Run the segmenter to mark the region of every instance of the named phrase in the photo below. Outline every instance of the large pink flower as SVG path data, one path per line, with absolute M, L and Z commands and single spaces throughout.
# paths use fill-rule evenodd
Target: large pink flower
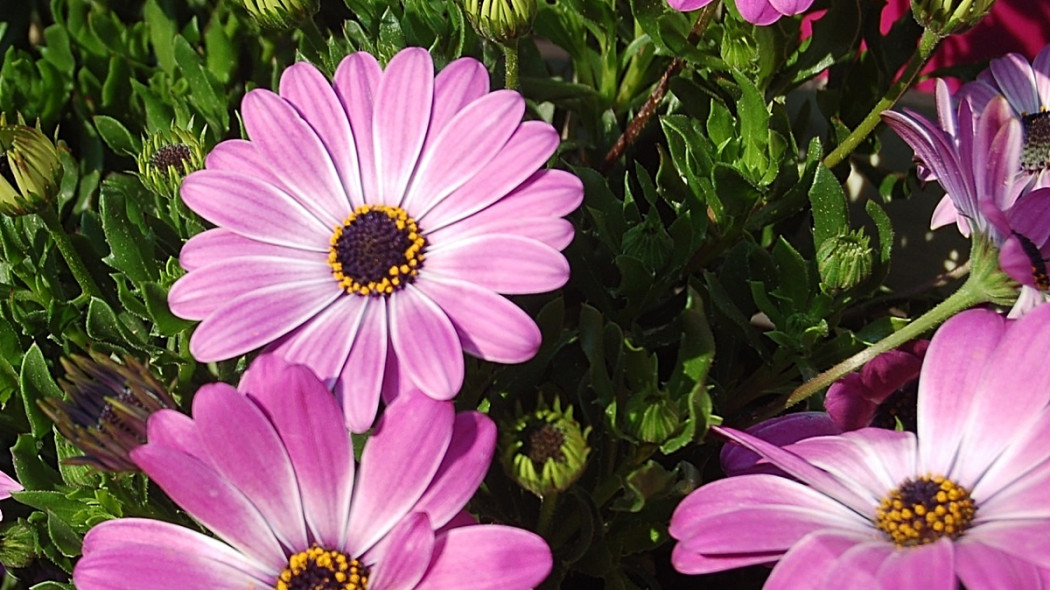
M 1045 588 L 1050 579 L 1050 448 L 1050 366 L 1045 359 L 1050 344 L 1050 306 L 1042 306 L 1013 323 L 988 310 L 973 310 L 955 316 L 939 329 L 927 350 L 920 378 L 917 434 L 870 427 L 840 435 L 809 438 L 781 448 L 739 431 L 718 427 L 717 432 L 761 455 L 792 477 L 764 474 L 731 477 L 702 486 L 680 503 L 672 518 L 669 532 L 678 542 L 671 556 L 676 569 L 696 575 L 754 564 L 775 564 L 765 588 L 816 589 L 862 588 L 951 590 L 962 584 L 969 590 Z
M 222 540 L 167 522 L 137 518 L 112 519 L 93 528 L 84 539 L 83 554 L 73 573 L 79 590 L 180 590 L 193 587 L 220 590 L 317 588 L 351 590 L 471 588 L 482 589 L 524 589 L 538 585 L 550 571 L 553 557 L 544 541 L 535 534 L 508 526 L 461 524 L 461 510 L 480 484 L 492 458 L 496 434 L 493 422 L 477 412 L 455 414 L 450 402 L 439 402 L 418 394 L 402 396 L 388 407 L 364 449 L 359 466 L 355 466 L 352 448 L 335 400 L 310 370 L 264 354 L 251 366 L 240 386 L 248 395 L 222 383 L 202 387 L 193 400 L 193 419 L 172 410 L 161 410 L 148 420 L 148 443 L 132 452 L 132 459 L 183 509 Z
M 792 16 L 806 11 L 812 4 L 814 0 L 736 0 L 735 4 L 742 17 L 747 21 L 756 25 L 768 25 L 773 23 L 785 16 Z M 669 5 L 674 9 L 680 11 L 690 11 L 698 9 L 711 3 L 714 0 L 667 0 Z
M 464 376 L 463 351 L 488 360 L 511 363 L 531 359 L 540 344 L 540 332 L 531 317 L 501 295 L 552 291 L 567 282 L 569 267 L 560 251 L 573 239 L 573 226 L 562 218 L 582 201 L 582 182 L 567 172 L 542 169 L 559 144 L 558 132 L 542 121 L 521 121 L 526 106 L 520 94 L 506 90 L 489 92 L 487 72 L 479 62 L 465 57 L 450 64 L 436 77 L 427 51 L 411 47 L 395 55 L 384 70 L 368 53 L 354 53 L 340 63 L 332 83 L 308 63 L 296 63 L 282 74 L 279 94 L 257 89 L 245 95 L 241 113 L 251 141 L 225 140 L 208 155 L 205 169 L 189 175 L 182 184 L 181 197 L 196 212 L 219 227 L 195 236 L 184 245 L 179 262 L 190 272 L 173 285 L 168 299 L 174 314 L 201 321 L 190 342 L 191 353 L 202 362 L 229 359 L 264 346 L 287 360 L 309 366 L 341 396 L 348 427 L 360 433 L 372 426 L 381 392 L 389 402 L 398 392 L 412 387 L 439 401 L 456 396 Z

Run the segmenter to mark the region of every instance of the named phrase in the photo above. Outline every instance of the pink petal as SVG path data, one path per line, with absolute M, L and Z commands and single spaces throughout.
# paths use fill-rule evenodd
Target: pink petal
M 1000 58 L 994 59 L 989 63 L 989 68 L 1003 94 L 1017 112 L 1030 114 L 1040 112 L 1040 101 L 1036 91 L 1036 83 L 1031 66 L 1025 56 L 1015 53 L 1010 53 Z
M 939 328 L 932 340 L 925 357 L 923 370 L 920 376 L 917 415 L 920 461 L 920 470 L 946 473 L 953 462 L 974 402 L 974 395 L 960 395 L 960 392 L 973 392 L 987 364 L 1005 329 L 1004 319 L 994 312 L 985 310 L 972 310 L 958 314 Z
M 814 0 L 769 0 L 770 5 L 776 10 L 782 14 L 788 16 L 796 15 L 808 9 Z M 746 2 L 749 0 L 740 0 Z
M 423 148 L 425 152 L 432 146 L 434 141 L 451 119 L 467 105 L 488 93 L 489 89 L 489 74 L 482 63 L 472 58 L 466 57 L 455 60 L 444 67 L 435 77 L 434 88 L 434 101 L 426 140 Z
M 877 577 L 877 573 L 885 562 L 897 550 L 894 544 L 884 541 L 878 541 L 865 544 L 859 544 L 846 551 L 834 562 L 830 565 L 824 578 L 824 583 L 816 588 L 823 590 L 840 590 L 844 588 L 867 588 L 889 590 L 881 585 Z M 920 586 L 914 589 L 919 590 Z
M 779 446 L 784 446 L 806 438 L 842 433 L 840 429 L 825 412 L 798 412 L 767 420 L 748 428 L 747 433 Z M 720 464 L 727 475 L 734 476 L 749 473 L 768 473 L 781 474 L 780 470 L 774 467 L 753 452 L 737 445 L 724 445 L 720 453 Z
M 358 52 L 348 56 L 341 61 L 335 72 L 333 86 L 350 122 L 360 168 L 362 188 L 365 201 L 375 203 L 381 202 L 373 146 L 373 107 L 376 93 L 383 75 L 382 69 L 374 57 L 366 52 Z
M 199 390 L 193 400 L 193 415 L 202 442 L 220 476 L 235 486 L 252 502 L 285 547 L 309 547 L 297 477 L 288 453 L 274 426 L 256 403 L 230 387 L 213 387 Z M 296 392 L 289 391 L 283 405 L 294 405 Z M 286 376 L 284 381 L 273 386 L 290 385 Z M 294 407 L 281 410 L 295 411 Z
M 832 475 L 840 481 L 853 483 L 852 489 L 859 494 L 864 494 L 873 506 L 887 490 L 895 488 L 902 482 L 916 473 L 917 453 L 917 442 L 914 434 L 879 428 L 867 428 L 838 435 L 805 439 L 784 448 Z
M 433 527 L 440 528 L 458 515 L 480 486 L 491 463 L 496 443 L 496 426 L 491 419 L 477 412 L 464 412 L 456 415 L 450 444 L 432 482 L 412 511 L 426 512 Z
M 276 285 L 253 291 L 237 298 L 216 310 L 199 325 L 191 338 L 190 346 L 192 354 L 201 362 L 209 362 L 231 358 L 261 347 L 298 327 L 317 314 L 342 294 L 330 277 L 323 277 L 316 282 L 291 285 Z
M 434 140 L 433 145 L 423 152 L 411 184 L 401 206 L 411 211 L 426 211 L 453 191 L 484 170 L 485 166 L 498 154 L 518 127 L 525 109 L 524 99 L 516 92 L 501 89 L 476 100 L 457 113 L 454 117 Z
M 1032 63 L 1032 68 L 1036 84 L 1037 93 L 1041 107 L 1050 107 L 1050 52 L 1045 46 L 1036 56 Z
M 783 14 L 779 12 L 770 4 L 769 0 L 738 0 L 737 7 L 743 19 L 753 24 L 763 26 L 771 24 L 781 18 Z
M 1043 569 L 1050 569 L 1050 518 L 1031 521 L 1005 521 L 985 523 L 968 531 L 966 535 L 976 542 L 992 547 Z
M 544 540 L 531 532 L 511 527 L 496 525 L 477 525 L 452 529 L 437 539 L 434 558 L 424 578 L 418 586 L 418 590 L 436 590 L 450 588 L 477 590 L 524 590 L 539 586 L 551 571 L 553 564 L 551 552 Z
M 238 256 L 275 256 L 300 260 L 309 260 L 326 259 L 327 255 L 312 251 L 279 246 L 242 237 L 231 231 L 223 228 L 214 228 L 193 236 L 184 244 L 179 254 L 179 263 L 188 272 L 207 265 L 228 260 L 234 252 Z
M 370 429 L 375 419 L 382 388 L 389 344 L 387 304 L 383 300 L 375 299 L 367 302 L 366 307 L 362 312 L 361 323 L 334 390 L 341 402 L 347 428 L 356 433 L 362 433 Z
M 679 543 L 672 548 L 671 563 L 675 570 L 681 573 L 695 575 L 717 572 L 753 565 L 774 563 L 781 557 L 782 552 L 764 553 L 754 553 L 730 555 L 717 555 L 707 556 L 692 552 Z
M 533 357 L 541 344 L 541 334 L 538 327 L 528 314 L 502 296 L 469 282 L 432 276 L 416 281 L 415 286 L 436 303 L 452 322 L 464 351 L 474 356 L 498 363 L 521 363 Z
M 958 222 L 960 218 L 955 207 L 954 203 L 949 195 L 945 194 L 938 203 L 932 215 L 930 225 L 930 229 L 935 229 Z M 964 235 L 968 235 L 967 231 Z
M 181 187 L 182 197 L 189 207 L 207 220 L 247 238 L 286 247 L 328 253 L 332 226 L 319 220 L 292 196 L 276 187 L 251 177 L 237 173 L 200 170 L 186 177 Z
M 401 397 L 388 406 L 375 428 L 362 454 L 350 517 L 350 524 L 346 547 L 349 553 L 358 555 L 369 549 L 399 522 L 421 498 L 433 480 L 451 440 L 454 420 L 454 411 L 450 403 L 434 401 L 424 396 Z
M 691 525 L 705 532 L 696 534 L 682 541 L 686 549 L 707 555 L 719 554 L 728 555 L 747 553 L 768 553 L 786 551 L 810 533 L 827 529 L 846 530 L 857 530 L 855 514 L 849 513 L 841 506 L 835 507 L 840 514 L 835 515 L 804 507 L 750 505 L 735 511 L 696 519 Z M 832 505 L 834 501 L 828 500 L 826 505 Z
M 311 253 L 315 259 L 311 260 L 270 256 L 254 256 L 232 257 L 196 269 L 178 280 L 169 291 L 168 300 L 172 313 L 182 318 L 200 320 L 212 314 L 235 298 L 260 289 L 271 288 L 280 285 L 287 289 L 297 284 L 315 283 L 317 279 L 331 274 L 331 268 L 321 253 Z
M 779 561 L 773 569 L 764 586 L 765 590 L 807 590 L 820 587 L 822 581 L 827 578 L 827 572 L 843 554 L 857 546 L 869 541 L 869 536 L 842 531 L 825 530 L 812 533 L 794 545 Z
M 209 152 L 205 160 L 206 168 L 213 171 L 220 171 L 233 172 L 255 177 L 259 180 L 277 187 L 286 192 L 290 190 L 274 172 L 272 168 L 252 142 L 241 139 L 230 139 L 219 143 Z
M 452 323 L 442 309 L 419 289 L 410 285 L 388 300 L 390 339 L 401 367 L 414 385 L 433 399 L 450 399 L 456 395 L 462 385 L 464 370 L 461 344 Z
M 425 514 L 416 512 L 408 515 L 395 526 L 377 549 L 367 558 L 377 560 L 368 585 L 378 588 L 405 589 L 415 588 L 426 572 L 436 545 L 433 529 Z
M 310 370 L 300 365 L 291 365 L 274 355 L 262 355 L 255 359 L 247 371 L 239 389 L 248 393 L 266 410 L 288 454 L 302 499 L 302 508 L 313 538 L 326 547 L 341 547 L 345 541 L 345 531 L 352 494 L 355 465 L 349 438 L 339 417 L 340 409 L 333 396 Z M 264 455 L 259 458 L 269 463 L 276 463 L 274 456 Z
M 959 579 L 968 590 L 998 590 L 1006 588 L 1040 588 L 1042 584 L 1040 571 L 1035 565 L 977 541 L 965 537 L 956 544 L 955 550 L 957 556 L 955 566 Z
M 527 294 L 551 291 L 563 286 L 569 278 L 569 264 L 560 252 L 538 241 L 511 235 L 485 235 L 456 241 L 440 247 L 434 247 L 428 251 L 424 272 L 432 272 L 448 277 L 467 281 L 496 292 L 506 294 Z
M 423 48 L 407 48 L 395 55 L 388 64 L 376 93 L 373 120 L 375 163 L 378 176 L 378 197 L 382 203 L 397 205 L 401 203 L 410 179 L 416 167 L 429 122 L 433 98 L 434 68 L 429 53 Z
M 255 89 L 246 94 L 242 103 L 242 111 L 245 124 L 254 145 L 292 196 L 328 228 L 338 226 L 351 210 L 348 197 L 329 153 L 315 131 L 286 100 L 267 90 Z M 334 120 L 326 123 L 333 127 L 338 124 Z M 300 67 L 312 68 L 309 64 Z
M 4 499 L 9 498 L 12 492 L 22 491 L 24 488 L 20 483 L 6 473 L 0 472 L 0 499 Z
M 133 518 L 124 518 L 101 523 L 90 530 L 84 540 L 83 553 L 74 570 L 73 581 L 81 590 L 123 590 L 129 588 L 148 590 L 178 590 L 194 587 L 204 587 L 219 590 L 238 590 L 251 587 L 270 587 L 276 577 L 276 572 L 264 567 L 220 542 L 204 535 L 166 522 Z
M 201 440 L 196 425 L 190 417 L 176 410 L 163 409 L 156 412 L 149 417 L 147 424 L 147 439 L 150 444 L 168 447 L 172 449 L 181 451 L 211 465 L 211 460 Z
M 294 106 L 318 136 L 335 168 L 344 193 L 349 198 L 349 207 L 353 208 L 364 204 L 360 170 L 357 158 L 357 148 L 348 117 L 331 84 L 316 68 L 305 62 L 299 62 L 286 69 L 282 74 L 280 82 L 280 95 Z M 337 194 L 323 196 L 332 198 L 334 204 L 347 206 L 347 202 L 334 198 Z M 341 222 L 345 213 L 335 221 Z
M 713 0 L 667 0 L 670 7 L 679 11 L 690 11 L 698 9 L 709 4 Z
M 945 537 L 935 543 L 892 551 L 882 564 L 876 575 L 883 588 L 889 589 L 902 588 L 912 588 L 924 590 L 955 590 L 957 586 L 955 574 L 955 559 L 953 542 Z

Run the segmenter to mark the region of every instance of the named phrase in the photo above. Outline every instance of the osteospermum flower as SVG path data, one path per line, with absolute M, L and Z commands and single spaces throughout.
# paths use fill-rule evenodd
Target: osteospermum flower
M 825 400 L 825 407 L 831 419 L 843 430 L 856 430 L 870 425 L 885 428 L 895 428 L 898 423 L 906 430 L 915 431 L 915 409 L 918 381 L 923 360 L 929 340 L 917 340 L 881 354 L 865 364 L 859 372 L 849 374 L 829 387 Z
M 172 287 L 168 302 L 177 316 L 202 320 L 189 342 L 191 351 L 201 362 L 232 358 L 263 346 L 290 361 L 307 365 L 341 397 L 348 427 L 359 433 L 371 427 L 382 390 L 388 402 L 401 390 L 415 388 L 435 399 L 451 399 L 463 384 L 463 352 L 491 361 L 513 363 L 531 359 L 540 344 L 540 332 L 530 317 L 500 294 L 539 293 L 559 288 L 568 279 L 569 267 L 560 251 L 573 239 L 573 228 L 563 217 L 582 201 L 582 182 L 568 172 L 542 169 L 560 142 L 557 132 L 545 122 L 521 120 L 526 105 L 518 93 L 506 90 L 488 92 L 488 74 L 480 62 L 466 58 L 453 62 L 435 77 L 429 53 L 417 47 L 399 52 L 383 70 L 369 53 L 354 53 L 339 64 L 333 84 L 308 63 L 297 63 L 283 73 L 279 93 L 251 90 L 243 101 L 243 119 L 251 139 L 221 142 L 207 157 L 206 168 L 185 178 L 180 194 L 192 209 L 218 226 L 187 241 L 179 261 L 190 272 Z
M 366 444 L 358 466 L 335 399 L 309 370 L 265 354 L 253 363 L 241 384 L 242 393 L 223 383 L 202 387 L 193 400 L 193 418 L 166 409 L 150 417 L 149 443 L 132 452 L 133 460 L 183 509 L 222 540 L 168 522 L 126 517 L 101 523 L 88 532 L 73 577 L 79 590 L 166 590 L 180 588 L 306 590 L 369 590 L 429 588 L 530 588 L 541 582 L 552 568 L 551 552 L 543 540 L 533 533 L 502 525 L 462 524 L 461 510 L 482 480 L 492 458 L 496 433 L 492 421 L 477 412 L 455 414 L 450 402 L 435 401 L 421 395 L 404 395 L 390 405 Z
M 812 4 L 814 0 L 736 0 L 735 4 L 742 17 L 747 21 L 756 25 L 770 25 L 785 16 L 792 16 L 806 11 Z M 693 11 L 709 4 L 714 0 L 667 0 L 671 8 L 680 11 Z
M 810 438 L 781 448 L 727 427 L 716 431 L 761 455 L 792 477 L 763 474 L 733 477 L 707 484 L 690 495 L 675 509 L 669 533 L 678 541 L 671 558 L 678 571 L 697 574 L 756 564 L 775 564 L 766 588 L 823 588 L 952 589 L 960 583 L 970 590 L 1009 588 L 1041 588 L 1050 575 L 1050 552 L 1045 551 L 1050 534 L 1050 449 L 1045 442 L 1050 434 L 1050 367 L 1044 356 L 1050 341 L 1050 306 L 1043 306 L 1013 323 L 988 310 L 972 310 L 953 317 L 938 330 L 928 349 L 920 377 L 917 433 L 869 428 L 834 436 Z

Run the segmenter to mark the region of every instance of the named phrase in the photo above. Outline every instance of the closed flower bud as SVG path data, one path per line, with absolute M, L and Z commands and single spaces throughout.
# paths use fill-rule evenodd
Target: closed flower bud
M 21 124 L 7 124 L 6 117 L 0 116 L 0 166 L 0 213 L 10 216 L 18 216 L 39 212 L 51 202 L 59 192 L 63 171 L 57 148 L 39 129 Z
M 537 5 L 535 0 L 462 0 L 462 5 L 467 17 L 479 35 L 493 42 L 504 43 L 518 39 L 528 34 L 531 30 L 537 11 Z
M 202 144 L 202 139 L 181 128 L 176 127 L 168 131 L 151 134 L 143 140 L 143 148 L 137 158 L 139 178 L 148 189 L 159 195 L 172 197 L 176 196 L 183 178 L 190 173 L 203 168 L 205 155 Z
M 828 288 L 846 290 L 858 285 L 870 276 L 873 266 L 873 252 L 869 245 L 869 239 L 862 231 L 856 230 L 827 239 L 820 244 L 817 253 L 816 260 L 822 283 Z
M 239 0 L 239 2 L 258 23 L 265 28 L 280 31 L 294 28 L 308 18 L 312 17 L 319 7 L 317 0 Z
M 91 358 L 76 356 L 61 361 L 67 375 L 61 384 L 70 401 L 47 398 L 41 402 L 41 409 L 51 418 L 59 432 L 85 455 L 66 459 L 69 464 L 90 465 L 105 471 L 130 471 L 139 469 L 130 458 L 130 451 L 146 443 L 146 422 L 150 415 L 161 409 L 177 407 L 174 400 L 146 367 L 129 357 L 124 358 L 122 364 L 102 355 L 93 354 Z
M 38 541 L 34 528 L 23 519 L 18 519 L 0 533 L 0 563 L 9 568 L 22 568 L 28 566 L 38 555 L 37 551 Z
M 565 491 L 578 479 L 585 469 L 590 450 L 586 441 L 590 428 L 581 430 L 579 423 L 573 419 L 571 406 L 562 412 L 560 400 L 556 398 L 552 408 L 548 408 L 542 399 L 537 410 L 520 418 L 510 427 L 501 429 L 503 433 L 501 443 L 503 465 L 509 476 L 523 487 L 541 498 L 551 493 Z
M 963 32 L 975 26 L 990 10 L 995 0 L 912 0 L 912 10 L 917 22 L 925 28 L 931 29 L 942 36 Z
M 679 428 L 681 417 L 676 403 L 664 395 L 657 392 L 650 394 L 639 394 L 631 397 L 626 404 L 626 428 L 628 432 L 642 442 L 659 444 L 665 441 L 675 434 Z

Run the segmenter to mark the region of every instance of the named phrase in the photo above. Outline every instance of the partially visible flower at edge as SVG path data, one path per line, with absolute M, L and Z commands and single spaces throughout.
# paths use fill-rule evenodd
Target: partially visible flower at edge
M 792 477 L 762 474 L 727 478 L 704 485 L 680 503 L 671 520 L 670 533 L 678 542 L 672 551 L 672 563 L 681 573 L 700 574 L 756 564 L 775 564 L 766 588 L 833 588 L 953 589 L 960 582 L 971 590 L 999 588 L 1040 588 L 1050 576 L 1050 554 L 1045 550 L 1050 534 L 1050 502 L 1045 491 L 1050 482 L 1050 405 L 1050 368 L 1044 353 L 1050 346 L 1050 306 L 1043 306 L 1013 323 L 988 310 L 971 310 L 950 318 L 936 333 L 927 352 L 920 380 L 918 433 L 869 428 L 834 436 L 810 438 L 782 448 L 730 428 L 714 427 L 715 431 L 761 455 Z
M 777 446 L 785 446 L 807 438 L 836 434 L 840 434 L 842 430 L 827 413 L 810 411 L 792 413 L 766 420 L 746 429 L 746 433 Z M 739 445 L 727 444 L 720 451 L 720 464 L 727 476 L 761 473 L 768 473 L 784 475 L 783 471 L 752 451 Z
M 747 21 L 753 24 L 762 26 L 772 24 L 784 16 L 793 16 L 808 10 L 814 0 L 735 0 L 735 4 L 742 17 Z M 666 0 L 672 9 L 684 12 L 695 10 L 710 4 L 713 0 Z
M 580 423 L 573 418 L 573 409 L 571 405 L 562 411 L 560 399 L 556 398 L 550 408 L 541 398 L 538 409 L 521 417 L 513 424 L 503 429 L 500 442 L 503 466 L 510 477 L 524 488 L 541 498 L 555 492 L 565 491 L 580 477 L 586 468 L 590 449 L 586 440 L 592 428 L 581 429 Z
M 11 492 L 22 491 L 24 488 L 20 483 L 6 473 L 0 472 L 0 499 L 6 499 L 11 497 Z M 2 514 L 0 514 L 0 519 L 2 519 Z
M 177 504 L 223 541 L 171 523 L 139 518 L 121 518 L 99 524 L 88 532 L 73 577 L 79 590 L 202 588 L 270 588 L 284 590 L 314 587 L 349 590 L 433 588 L 522 589 L 539 585 L 552 568 L 552 556 L 545 542 L 535 534 L 506 525 L 460 525 L 461 510 L 481 482 L 492 459 L 496 433 L 492 421 L 478 412 L 455 413 L 450 402 L 436 401 L 418 394 L 402 396 L 388 406 L 366 444 L 358 466 L 336 401 L 311 371 L 265 354 L 253 362 L 237 390 L 223 383 L 203 386 L 194 397 L 192 418 L 171 410 L 156 413 L 149 421 L 149 442 L 131 453 L 134 460 Z
M 295 28 L 307 19 L 312 17 L 319 8 L 319 0 L 235 0 L 240 5 L 264 28 L 279 31 Z
M 90 358 L 76 355 L 60 361 L 67 374 L 60 383 L 70 400 L 66 401 L 45 397 L 40 403 L 40 407 L 54 423 L 58 431 L 85 455 L 66 459 L 66 464 L 89 465 L 104 471 L 138 471 L 137 467 L 128 454 L 146 442 L 148 417 L 159 410 L 178 407 L 165 388 L 151 373 L 148 368 L 131 357 L 123 356 L 120 363 L 99 353 L 92 353 Z
M 852 373 L 830 386 L 825 397 L 825 407 L 830 418 L 844 431 L 855 430 L 869 426 L 893 428 L 898 419 L 905 430 L 914 431 L 915 423 L 915 395 L 917 391 L 917 382 L 926 350 L 929 344 L 929 340 L 916 340 L 890 351 L 881 354 L 870 361 L 858 372 Z
M 464 378 L 463 352 L 494 362 L 517 363 L 533 357 L 542 337 L 533 319 L 503 295 L 538 293 L 559 289 L 569 278 L 569 265 L 560 251 L 573 240 L 573 225 L 563 218 L 582 202 L 582 181 L 568 172 L 543 168 L 560 143 L 557 131 L 544 121 L 522 121 L 526 102 L 517 92 L 489 89 L 489 74 L 481 63 L 468 57 L 454 61 L 435 77 L 430 55 L 422 48 L 406 48 L 393 57 L 384 71 L 372 55 L 360 51 L 342 60 L 331 83 L 312 65 L 300 61 L 283 72 L 279 95 L 259 88 L 246 94 L 241 111 L 251 140 L 222 141 L 207 157 L 206 167 L 183 180 L 181 197 L 192 210 L 218 226 L 191 238 L 182 249 L 179 263 L 189 271 L 169 291 L 169 307 L 180 317 L 202 321 L 191 338 L 190 350 L 200 362 L 230 359 L 263 346 L 287 360 L 307 365 L 340 396 L 349 429 L 364 433 L 373 423 L 381 394 L 387 403 L 406 389 L 417 389 L 437 400 L 455 397 Z

